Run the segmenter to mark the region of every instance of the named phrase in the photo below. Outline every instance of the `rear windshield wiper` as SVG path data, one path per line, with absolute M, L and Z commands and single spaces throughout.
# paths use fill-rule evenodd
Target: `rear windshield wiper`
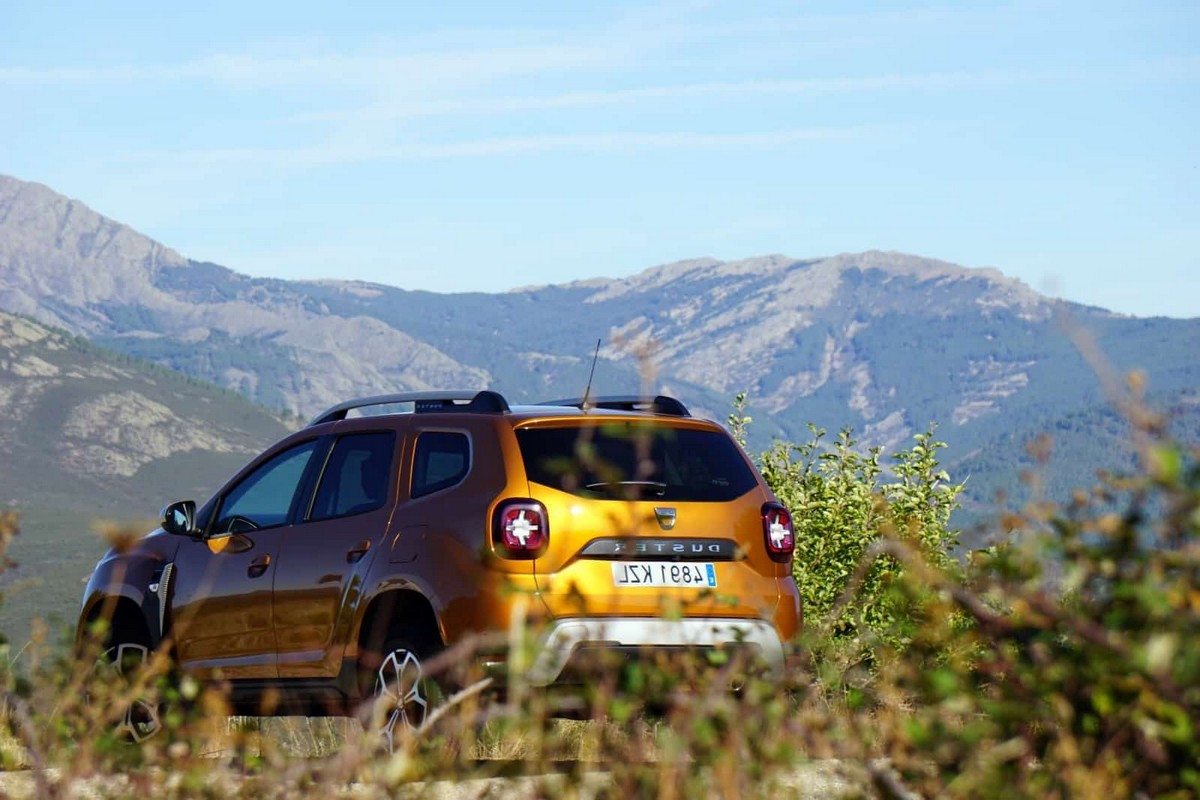
M 585 488 L 592 491 L 606 491 L 613 494 L 617 490 L 624 489 L 631 490 L 638 490 L 646 494 L 652 493 L 660 496 L 665 493 L 667 487 L 666 483 L 654 481 L 611 481 L 587 484 Z

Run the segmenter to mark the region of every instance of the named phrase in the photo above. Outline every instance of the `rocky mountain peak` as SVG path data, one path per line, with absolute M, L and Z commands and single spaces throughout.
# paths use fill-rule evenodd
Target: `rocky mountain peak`
M 462 386 L 483 386 L 488 379 L 486 370 L 464 366 L 435 348 L 369 316 L 331 314 L 303 290 L 284 283 L 252 279 L 217 265 L 193 262 L 149 238 L 39 184 L 0 175 L 0 307 L 113 344 L 161 340 L 189 350 L 208 366 L 205 375 L 221 384 L 252 392 L 257 398 L 296 410 L 312 411 L 353 395 L 408 388 L 419 389 L 449 381 Z M 263 380 L 255 365 L 291 362 L 316 375 L 292 376 L 274 386 Z M 357 297 L 370 296 L 363 284 L 351 284 L 347 292 Z M 237 341 L 239 354 L 230 355 L 229 341 Z
M 103 328 L 103 322 L 87 311 L 89 306 L 119 297 L 130 303 L 153 301 L 152 276 L 162 269 L 185 265 L 185 259 L 174 251 L 120 223 L 100 215 L 81 202 L 64 197 L 44 186 L 0 175 L 0 275 L 5 279 L 0 286 L 0 306 L 78 331 L 94 332 Z M 54 304 L 44 302 L 45 298 L 55 298 Z
M 845 253 L 821 260 L 841 273 L 850 270 L 866 271 L 873 270 L 892 276 L 910 278 L 919 283 L 929 281 L 977 281 L 986 287 L 981 294 L 981 304 L 1001 303 L 1031 311 L 1047 311 L 1054 301 L 1036 292 L 1021 280 L 1004 275 L 1000 270 L 990 267 L 966 267 L 944 261 L 893 251 L 872 250 L 859 253 Z

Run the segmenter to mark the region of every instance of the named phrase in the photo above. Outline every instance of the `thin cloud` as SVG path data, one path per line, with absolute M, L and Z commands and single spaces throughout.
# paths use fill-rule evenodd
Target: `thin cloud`
M 878 132 L 880 127 L 863 126 L 836 128 L 810 128 L 767 132 L 718 134 L 689 132 L 577 134 L 565 135 L 500 138 L 469 142 L 440 144 L 414 148 L 398 148 L 389 152 L 396 158 L 441 158 L 510 155 L 559 151 L 624 152 L 665 148 L 677 149 L 740 148 L 766 148 L 779 147 L 805 142 L 844 140 Z
M 429 49 L 429 42 L 395 42 L 396 53 L 337 52 L 313 55 L 293 48 L 283 53 L 217 53 L 177 63 L 155 64 L 136 63 L 38 68 L 16 65 L 0 66 L 0 85 L 19 87 L 130 85 L 201 81 L 233 88 L 373 87 L 397 81 L 434 84 L 440 76 L 471 76 L 477 80 L 492 80 L 507 76 L 585 67 L 627 67 L 644 55 L 659 59 L 664 51 L 683 46 L 713 46 L 751 36 L 804 35 L 805 41 L 790 44 L 807 48 L 835 48 L 863 42 L 860 32 L 870 23 L 890 31 L 902 21 L 929 18 L 927 12 L 882 12 L 865 15 L 809 15 L 704 23 L 693 20 L 696 3 L 666 3 L 628 12 L 600 28 L 585 32 L 551 29 L 489 32 L 477 35 L 472 45 L 457 44 Z M 494 44 L 499 33 L 506 45 Z
M 1075 84 L 1087 82 L 1147 82 L 1200 79 L 1200 56 L 1136 62 L 1113 67 L 1102 74 L 1093 69 L 945 71 L 924 73 L 802 79 L 736 81 L 654 86 L 602 91 L 565 92 L 560 94 L 489 97 L 465 97 L 454 99 L 416 98 L 390 103 L 377 103 L 362 107 L 291 116 L 290 122 L 384 122 L 435 116 L 497 114 L 531 111 L 594 108 L 673 100 L 716 100 L 762 96 L 821 96 L 881 92 L 928 92 Z
M 756 96 L 806 95 L 826 95 L 905 90 L 956 90 L 1046 83 L 1050 80 L 1081 79 L 1082 73 L 1052 73 L 1028 71 L 996 70 L 973 72 L 968 71 L 833 78 L 701 83 L 633 88 L 607 91 L 573 92 L 541 96 L 473 97 L 455 99 L 423 99 L 391 105 L 377 104 L 361 108 L 297 115 L 291 119 L 296 122 L 356 122 L 397 120 L 442 115 L 504 113 L 524 111 L 588 108 L 668 100 L 701 99 L 719 99 Z
M 860 126 L 792 129 L 762 132 L 712 133 L 682 131 L 666 132 L 625 132 L 488 138 L 462 142 L 418 143 L 395 146 L 376 146 L 334 143 L 314 146 L 283 148 L 238 148 L 140 153 L 123 159 L 131 168 L 174 173 L 209 170 L 224 167 L 244 167 L 252 169 L 302 169 L 338 164 L 513 156 L 567 151 L 582 152 L 628 153 L 654 149 L 718 149 L 722 148 L 761 149 L 786 147 L 808 142 L 842 141 L 898 134 L 903 125 L 866 125 Z
M 253 89 L 291 87 L 372 87 L 398 82 L 409 84 L 431 84 L 453 77 L 494 78 L 612 63 L 616 56 L 610 48 L 580 45 L 532 45 L 443 51 L 401 55 L 363 55 L 269 56 L 229 53 L 217 54 L 176 64 L 144 65 L 127 64 L 90 67 L 48 68 L 0 67 L 0 86 L 61 86 L 128 85 L 146 83 L 168 84 L 181 81 L 203 81 L 227 87 Z
M 116 65 L 114 66 L 78 68 L 58 68 L 0 67 L 0 85 L 19 87 L 37 87 L 61 85 L 128 84 L 163 75 L 162 71 L 151 67 L 128 65 Z

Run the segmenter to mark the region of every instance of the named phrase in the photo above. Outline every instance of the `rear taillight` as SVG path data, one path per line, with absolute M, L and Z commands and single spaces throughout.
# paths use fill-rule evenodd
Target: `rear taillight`
M 543 552 L 548 542 L 548 517 L 545 507 L 539 502 L 532 500 L 510 500 L 502 502 L 497 508 L 493 518 L 493 541 L 499 554 L 508 558 L 527 559 L 535 558 Z
M 792 557 L 795 546 L 795 536 L 792 518 L 790 512 L 779 503 L 769 502 L 762 505 L 761 516 L 766 548 L 770 557 L 776 562 L 788 562 Z

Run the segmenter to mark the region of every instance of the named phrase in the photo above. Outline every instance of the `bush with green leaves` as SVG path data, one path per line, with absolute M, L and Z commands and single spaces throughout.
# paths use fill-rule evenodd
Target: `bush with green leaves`
M 934 437 L 935 427 L 915 436 L 913 446 L 893 454 L 889 476 L 881 463 L 882 447 L 860 451 L 850 429 L 843 429 L 831 443 L 826 443 L 826 431 L 810 424 L 811 439 L 801 444 L 777 441 L 755 459 L 762 475 L 781 502 L 792 512 L 796 533 L 796 550 L 793 568 L 809 625 L 842 638 L 868 633 L 897 645 L 902 644 L 918 621 L 910 598 L 891 590 L 903 568 L 893 557 L 872 558 L 866 569 L 860 569 L 874 544 L 886 535 L 914 543 L 932 564 L 951 570 L 958 537 L 949 520 L 964 485 L 953 483 L 938 462 L 938 451 L 947 446 Z M 733 434 L 744 446 L 750 418 L 746 413 L 746 394 L 738 394 L 728 421 Z
M 998 522 L 1014 533 L 1005 543 L 974 554 L 963 576 L 946 573 L 908 549 L 889 548 L 909 568 L 905 591 L 938 599 L 905 658 L 891 665 L 883 682 L 907 703 L 904 725 L 894 731 L 890 754 L 912 783 L 931 792 L 952 796 L 1190 798 L 1200 796 L 1200 449 L 1170 439 L 1161 420 L 1142 410 L 1132 415 L 1141 468 L 1126 475 L 1105 475 L 1092 490 L 1078 490 L 1065 506 L 1036 502 Z M 949 646 L 970 657 L 945 660 L 934 669 L 921 668 L 923 653 L 946 653 Z M 966 613 L 973 624 L 958 629 L 944 623 L 949 612 Z
M 991 530 L 1003 543 L 970 554 L 962 566 L 949 557 L 948 514 L 957 488 L 937 468 L 934 452 L 940 446 L 926 433 L 897 458 L 896 483 L 878 486 L 878 453 L 857 454 L 846 432 L 828 450 L 820 450 L 820 430 L 807 446 L 777 445 L 760 458 L 765 476 L 798 514 L 799 561 L 828 556 L 809 536 L 831 536 L 842 556 L 834 570 L 818 560 L 797 565 L 805 600 L 834 627 L 809 629 L 802 644 L 816 654 L 805 667 L 831 683 L 829 631 L 871 646 L 875 659 L 870 679 L 855 683 L 821 723 L 828 726 L 805 748 L 852 758 L 884 757 L 892 772 L 871 772 L 884 796 L 999 797 L 1195 798 L 1200 795 L 1200 448 L 1170 438 L 1166 422 L 1134 399 L 1119 406 L 1132 424 L 1139 468 L 1123 475 L 1107 474 L 1091 489 L 1080 488 L 1063 507 L 1040 499 L 992 521 Z M 819 718 L 820 704 L 837 695 L 808 691 L 800 700 L 803 712 Z M 748 419 L 741 404 L 730 418 L 735 432 L 743 432 Z M 1048 471 L 1050 448 L 1040 442 L 1030 449 Z M 1040 475 L 1025 476 L 1035 498 Z M 830 591 L 820 581 L 838 582 Z

